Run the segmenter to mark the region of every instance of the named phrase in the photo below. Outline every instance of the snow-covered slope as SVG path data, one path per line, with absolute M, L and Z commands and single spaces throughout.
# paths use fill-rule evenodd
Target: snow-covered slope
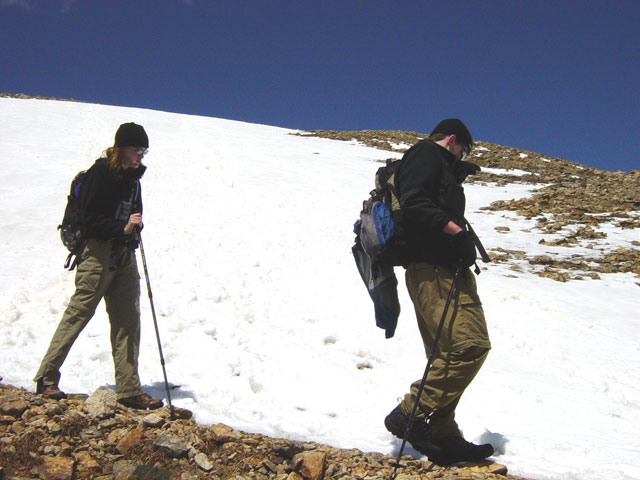
M 388 341 L 374 324 L 373 308 L 351 258 L 352 226 L 379 163 L 391 154 L 351 143 L 290 135 L 295 131 L 225 120 L 136 109 L 65 102 L 0 98 L 0 264 L 0 374 L 6 383 L 33 389 L 31 381 L 73 289 L 73 275 L 61 268 L 67 253 L 56 235 L 70 181 L 76 172 L 89 166 L 112 141 L 117 125 L 132 120 L 145 126 L 150 138 L 150 152 L 143 162 L 149 167 L 143 180 L 145 249 L 169 381 L 182 387 L 174 391 L 173 404 L 193 410 L 199 423 L 222 422 L 248 431 L 387 453 L 396 452 L 400 443 L 385 430 L 382 420 L 424 368 L 424 353 L 400 270 L 402 313 L 396 336 Z M 496 459 L 510 466 L 510 473 L 539 478 L 614 479 L 640 478 L 640 364 L 638 279 L 627 273 L 564 283 L 509 269 L 508 265 L 488 265 L 478 280 L 494 347 L 489 358 L 458 407 L 458 421 L 469 441 L 491 440 L 501 453 Z M 542 248 L 528 229 L 532 223 L 511 214 L 478 210 L 493 201 L 529 195 L 532 186 L 513 184 L 505 186 L 467 186 L 468 216 L 488 249 L 496 245 L 538 253 Z M 62 369 L 62 390 L 91 392 L 101 385 L 114 385 L 107 317 L 102 307 L 78 340 Z M 155 396 L 165 395 L 149 304 L 143 292 L 140 373 L 146 389 Z M 638 238 L 637 230 L 623 230 L 612 236 L 621 245 Z M 512 232 L 506 236 L 493 230 L 497 222 L 508 220 Z

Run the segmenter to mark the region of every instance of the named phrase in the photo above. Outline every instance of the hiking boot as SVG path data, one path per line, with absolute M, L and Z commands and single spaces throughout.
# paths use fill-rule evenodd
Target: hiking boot
M 36 384 L 36 393 L 41 395 L 46 398 L 50 398 L 56 400 L 67 399 L 67 394 L 60 390 L 57 385 L 44 385 L 41 379 Z
M 430 430 L 425 418 L 414 418 L 407 440 L 413 447 L 417 451 L 428 456 L 431 461 L 433 457 L 442 456 L 444 452 L 439 446 L 433 443 Z M 398 405 L 394 410 L 387 415 L 384 422 L 387 430 L 397 437 L 403 440 L 408 423 L 409 418 L 404 415 Z
M 490 444 L 477 445 L 467 441 L 463 437 L 457 436 L 450 436 L 433 440 L 440 448 L 443 454 L 435 459 L 429 459 L 436 463 L 444 465 L 461 462 L 468 462 L 479 461 L 491 456 L 494 452 L 494 447 Z
M 144 393 L 136 396 L 119 399 L 118 402 L 124 406 L 136 409 L 148 409 L 153 410 L 159 408 L 163 406 L 163 401 L 159 399 L 155 399 L 148 395 Z

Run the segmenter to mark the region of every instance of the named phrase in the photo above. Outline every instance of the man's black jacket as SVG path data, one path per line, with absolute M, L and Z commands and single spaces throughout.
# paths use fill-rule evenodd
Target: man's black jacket
M 456 265 L 457 256 L 452 244 L 452 237 L 442 232 L 450 220 L 464 229 L 465 196 L 461 183 L 466 177 L 469 164 L 465 162 L 458 162 L 452 153 L 432 141 L 422 140 L 412 147 L 404 154 L 403 161 L 398 173 L 397 183 L 404 227 L 408 243 L 408 253 L 409 261 L 419 261 L 439 265 Z

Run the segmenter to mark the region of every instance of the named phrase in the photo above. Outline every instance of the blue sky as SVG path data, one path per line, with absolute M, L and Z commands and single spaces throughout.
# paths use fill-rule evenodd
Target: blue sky
M 640 169 L 637 150 L 640 130 L 640 0 L 555 0 L 551 1 L 489 0 L 407 1 L 343 0 L 0 0 L 0 92 L 60 97 L 113 105 L 133 106 L 304 129 L 397 129 L 427 132 L 442 118 L 459 117 L 467 124 L 475 139 L 513 146 L 609 170 Z

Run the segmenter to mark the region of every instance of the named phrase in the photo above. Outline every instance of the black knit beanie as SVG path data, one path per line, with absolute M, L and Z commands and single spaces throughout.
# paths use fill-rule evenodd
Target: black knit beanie
M 120 126 L 116 132 L 114 146 L 117 147 L 124 147 L 128 146 L 149 148 L 149 142 L 147 134 L 142 126 L 131 122 L 120 125 Z
M 462 121 L 458 119 L 444 119 L 434 129 L 431 134 L 441 133 L 449 135 L 454 134 L 456 135 L 456 139 L 462 144 L 471 148 L 473 145 L 472 137 L 469 131 Z

